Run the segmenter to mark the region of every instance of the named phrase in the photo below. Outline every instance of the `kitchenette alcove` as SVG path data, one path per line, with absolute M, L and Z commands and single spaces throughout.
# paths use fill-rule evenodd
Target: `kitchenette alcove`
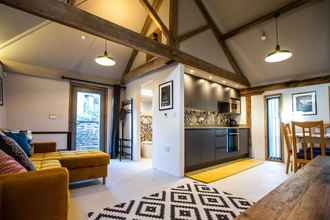
M 185 164 L 185 172 L 186 172 L 226 162 L 249 156 L 249 145 L 250 129 L 244 125 L 239 124 L 241 109 L 241 105 L 239 93 L 236 89 L 187 74 L 185 74 Z

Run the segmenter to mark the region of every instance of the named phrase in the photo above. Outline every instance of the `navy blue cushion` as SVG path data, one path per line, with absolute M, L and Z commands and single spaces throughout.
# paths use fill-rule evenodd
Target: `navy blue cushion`
M 320 148 L 313 148 L 313 154 L 314 158 L 319 155 L 321 154 L 321 152 Z M 304 159 L 304 152 L 302 148 L 301 148 L 297 155 L 298 158 L 300 159 Z M 307 150 L 307 159 L 309 159 L 310 161 L 311 157 L 311 152 L 309 147 Z M 329 156 L 330 156 L 330 147 L 326 147 L 326 155 Z
M 24 133 L 9 132 L 5 132 L 6 135 L 16 141 L 16 142 L 24 151 L 28 156 L 31 156 L 31 148 L 30 143 L 27 137 Z

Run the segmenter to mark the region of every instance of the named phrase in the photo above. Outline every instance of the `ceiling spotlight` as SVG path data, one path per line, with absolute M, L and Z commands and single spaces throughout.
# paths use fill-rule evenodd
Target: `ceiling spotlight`
M 263 41 L 267 40 L 267 37 L 265 32 L 263 30 L 261 37 L 262 42 Z
M 192 69 L 191 68 L 190 73 L 194 73 L 194 70 Z
M 227 82 L 223 80 L 222 83 L 226 83 Z
M 83 40 L 87 39 L 86 38 L 86 36 L 82 35 L 81 38 Z
M 212 76 L 208 76 L 208 79 L 212 80 Z

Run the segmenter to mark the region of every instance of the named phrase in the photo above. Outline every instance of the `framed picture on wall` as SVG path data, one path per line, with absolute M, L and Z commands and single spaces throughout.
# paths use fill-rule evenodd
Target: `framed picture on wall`
M 293 112 L 296 113 L 304 115 L 316 115 L 317 113 L 316 93 L 315 91 L 310 91 L 312 92 L 308 92 L 292 94 Z
M 170 81 L 163 83 L 159 85 L 159 110 L 161 111 L 166 110 L 173 109 L 173 81 Z
M 3 92 L 3 80 L 4 79 L 0 78 L 0 106 L 3 106 L 4 105 Z

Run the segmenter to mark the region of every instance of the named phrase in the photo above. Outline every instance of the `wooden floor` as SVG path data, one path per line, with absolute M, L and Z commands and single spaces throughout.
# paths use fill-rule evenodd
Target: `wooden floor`
M 330 220 L 330 157 L 317 157 L 317 158 L 304 167 L 265 197 L 258 202 L 246 212 L 239 216 L 238 220 L 265 220 L 263 219 L 272 220 L 298 220 Z

